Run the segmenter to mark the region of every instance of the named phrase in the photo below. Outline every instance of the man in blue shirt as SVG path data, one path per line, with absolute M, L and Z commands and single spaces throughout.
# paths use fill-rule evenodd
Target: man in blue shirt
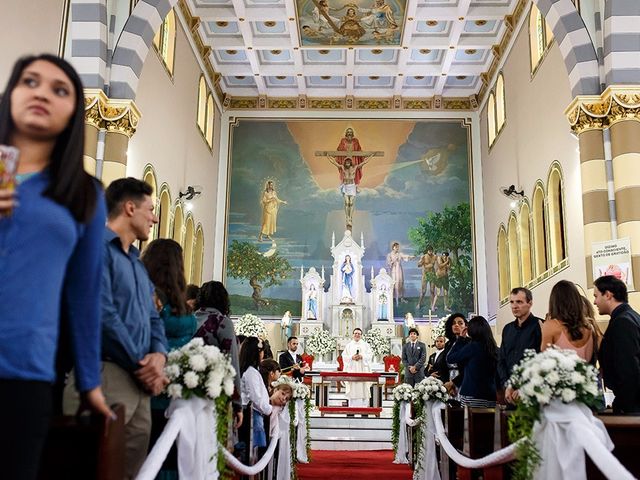
M 101 297 L 102 348 L 102 383 L 108 404 L 123 403 L 126 411 L 125 479 L 135 478 L 147 454 L 151 425 L 150 396 L 159 395 L 166 383 L 164 371 L 167 347 L 163 323 L 155 307 L 153 294 L 154 288 L 142 263 L 139 259 L 139 250 L 132 244 L 137 240 L 148 240 L 150 228 L 159 221 L 154 212 L 154 203 L 151 196 L 153 190 L 148 184 L 133 178 L 124 178 L 113 181 L 106 191 L 108 215 L 105 236 L 104 263 Z M 65 401 L 65 411 L 73 414 L 75 405 Z

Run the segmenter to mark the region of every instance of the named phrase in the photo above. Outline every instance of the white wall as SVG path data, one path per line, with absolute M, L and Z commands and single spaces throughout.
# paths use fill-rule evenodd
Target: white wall
M 585 272 L 579 155 L 577 139 L 572 135 L 563 111 L 572 99 L 566 70 L 559 48 L 553 44 L 533 78 L 531 79 L 528 28 L 528 21 L 525 21 L 509 54 L 502 69 L 504 75 L 506 100 L 506 124 L 490 150 L 488 146 L 486 102 L 481 112 L 480 119 L 486 246 L 488 303 L 490 315 L 498 315 L 498 331 L 512 318 L 509 306 L 499 307 L 497 257 L 497 233 L 501 222 L 507 223 L 511 208 L 509 199 L 499 193 L 498 186 L 515 184 L 523 186 L 526 197 L 531 199 L 536 180 L 541 179 L 546 186 L 550 165 L 555 159 L 561 164 L 565 183 L 565 206 L 567 245 L 570 266 L 534 288 L 534 314 L 544 317 L 547 310 L 548 296 L 551 288 L 559 279 L 569 279 L 584 286 L 586 278 Z
M 195 221 L 202 224 L 205 242 L 202 281 L 212 280 L 213 262 L 214 223 L 217 205 L 217 178 L 218 172 L 217 145 L 219 141 L 220 113 L 216 110 L 213 153 L 208 147 L 197 126 L 198 84 L 201 72 L 181 25 L 177 22 L 177 28 L 174 72 L 173 79 L 169 76 L 155 49 L 151 48 L 143 66 L 135 100 L 142 113 L 138 128 L 129 145 L 128 154 L 127 174 L 141 179 L 145 165 L 152 164 L 155 170 L 159 189 L 164 181 L 169 185 L 173 203 L 177 200 L 180 190 L 184 191 L 188 185 L 202 185 L 203 194 L 193 202 L 193 213 Z

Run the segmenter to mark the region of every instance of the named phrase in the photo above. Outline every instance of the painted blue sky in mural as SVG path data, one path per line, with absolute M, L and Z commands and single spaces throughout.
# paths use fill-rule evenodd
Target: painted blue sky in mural
M 353 230 L 353 236 L 359 243 L 362 232 L 366 249 L 363 264 L 367 286 L 372 265 L 376 272 L 383 266 L 392 241 L 400 241 L 402 253 L 417 255 L 408 239 L 408 229 L 417 225 L 417 218 L 469 200 L 469 164 L 468 129 L 458 121 L 417 121 L 385 120 L 375 124 L 361 120 L 274 121 L 242 119 L 232 129 L 230 171 L 230 190 L 227 225 L 227 248 L 233 240 L 252 242 L 265 252 L 272 248 L 269 241 L 258 242 L 262 213 L 260 201 L 266 180 L 273 180 L 279 198 L 289 203 L 280 207 L 277 219 L 277 231 L 273 236 L 279 253 L 287 259 L 295 269 L 290 280 L 283 285 L 265 289 L 264 296 L 298 300 L 300 296 L 299 278 L 301 265 L 318 269 L 324 266 L 328 276 L 332 263 L 330 252 L 332 232 L 340 241 L 345 228 L 345 220 L 337 170 L 324 158 L 313 157 L 314 147 L 322 143 L 322 150 L 336 150 L 346 126 L 352 126 L 363 150 L 385 150 L 385 159 L 373 158 L 364 168 L 360 192 L 357 196 Z M 416 260 L 404 263 L 406 295 L 410 297 L 419 295 L 421 276 Z M 250 286 L 235 279 L 227 278 L 227 286 L 231 294 L 251 295 Z M 389 137 L 374 134 L 372 124 L 389 132 Z

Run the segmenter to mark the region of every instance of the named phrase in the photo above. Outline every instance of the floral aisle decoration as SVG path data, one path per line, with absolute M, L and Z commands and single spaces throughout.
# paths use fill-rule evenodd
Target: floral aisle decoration
M 540 353 L 528 349 L 522 361 L 514 367 L 508 386 L 518 391 L 519 399 L 515 413 L 509 417 L 508 431 L 511 442 L 523 438 L 516 451 L 516 461 L 514 467 L 514 480 L 529 480 L 533 477 L 541 461 L 540 453 L 534 439 L 534 424 L 541 421 L 542 409 L 557 401 L 566 404 L 577 402 L 590 407 L 596 407 L 599 401 L 597 370 L 578 356 L 575 351 L 550 348 Z
M 407 405 L 412 401 L 413 395 L 413 387 L 408 384 L 404 383 L 395 387 L 392 392 L 393 401 L 394 401 L 392 413 L 392 443 L 394 452 L 397 454 L 398 450 L 400 435 L 400 428 L 404 426 L 404 422 L 401 422 L 401 406 L 403 402 Z
M 265 323 L 260 317 L 252 314 L 245 314 L 238 318 L 234 326 L 236 335 L 242 335 L 248 337 L 255 337 L 265 340 L 268 334 Z
M 164 391 L 174 402 L 198 398 L 213 402 L 216 414 L 220 421 L 216 421 L 216 437 L 219 451 L 226 445 L 228 434 L 228 424 L 225 420 L 228 416 L 230 399 L 234 389 L 234 378 L 236 373 L 229 358 L 215 346 L 205 345 L 202 338 L 194 338 L 182 347 L 169 352 L 165 369 L 165 373 L 170 382 Z M 223 479 L 227 473 L 227 466 L 223 456 L 220 451 L 217 457 L 217 471 Z
M 424 438 L 428 434 L 427 427 L 428 407 L 427 402 L 432 402 L 437 401 L 445 403 L 449 400 L 449 396 L 445 387 L 442 381 L 435 377 L 427 377 L 414 386 L 412 402 L 415 415 L 415 419 L 419 422 L 419 427 L 414 438 L 416 449 L 418 453 L 414 469 L 414 479 L 422 478 L 422 470 L 425 463 L 425 457 Z
M 390 342 L 389 338 L 383 336 L 380 329 L 372 328 L 365 334 L 363 340 L 368 343 L 371 348 L 374 357 L 381 358 L 385 355 L 390 354 Z
M 314 355 L 323 356 L 335 351 L 336 347 L 336 339 L 326 330 L 316 330 L 307 338 L 305 346 L 306 351 Z
M 437 324 L 432 328 L 431 335 L 431 339 L 433 344 L 435 344 L 435 340 L 440 336 L 445 337 L 445 327 L 446 321 L 448 317 L 444 317 L 440 318 Z

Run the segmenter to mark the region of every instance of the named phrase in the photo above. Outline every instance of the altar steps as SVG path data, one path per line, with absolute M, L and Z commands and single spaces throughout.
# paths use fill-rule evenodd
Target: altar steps
M 332 415 L 324 417 L 312 416 L 310 420 L 311 424 L 311 449 L 316 450 L 384 450 L 392 448 L 391 441 L 392 419 L 388 417 L 377 418 L 372 416 L 366 417 L 357 416 L 352 417 Z

